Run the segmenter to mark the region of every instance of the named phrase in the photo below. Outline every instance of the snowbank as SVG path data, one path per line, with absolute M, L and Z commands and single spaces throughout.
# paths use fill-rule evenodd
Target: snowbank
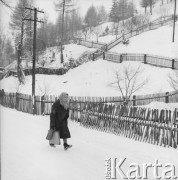
M 154 109 L 163 109 L 170 110 L 174 111 L 176 107 L 177 111 L 178 109 L 178 103 L 170 103 L 158 102 L 154 101 L 149 104 L 144 106 L 140 106 L 143 107 Z
M 141 81 L 147 79 L 148 83 L 134 95 L 140 95 L 157 93 L 174 91 L 173 90 L 168 81 L 169 74 L 174 77 L 175 71 L 171 69 L 165 68 L 161 68 L 152 66 L 138 62 L 123 62 L 122 64 L 105 61 L 101 59 L 93 62 L 88 62 L 76 68 L 70 70 L 65 74 L 61 76 L 53 75 L 42 75 L 40 74 L 36 75 L 36 95 L 42 95 L 45 93 L 51 95 L 51 94 L 58 95 L 64 91 L 68 92 L 72 96 L 121 96 L 120 92 L 117 85 L 116 80 L 115 72 L 123 73 L 123 68 L 129 66 L 135 70 L 139 67 L 144 72 L 140 72 L 138 80 Z M 18 89 L 22 93 L 27 94 L 31 94 L 32 90 L 31 91 L 32 85 L 32 76 L 26 76 L 26 81 L 25 85 L 18 86 L 17 78 L 13 77 L 9 77 L 1 80 L 0 85 L 1 89 L 3 89 L 7 92 L 16 92 Z

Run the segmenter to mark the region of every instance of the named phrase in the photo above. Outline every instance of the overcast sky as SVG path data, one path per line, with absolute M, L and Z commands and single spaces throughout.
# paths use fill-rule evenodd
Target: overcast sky
M 85 15 L 88 9 L 91 5 L 98 6 L 99 6 L 103 5 L 108 13 L 111 8 L 112 2 L 112 0 L 76 0 L 77 4 L 77 5 L 79 8 L 80 13 L 83 17 Z M 54 0 L 37 0 L 36 3 L 38 7 L 44 9 L 44 11 L 46 11 L 49 15 L 49 19 L 54 22 L 55 22 L 56 17 L 59 12 L 56 11 L 55 8 L 53 1 Z
M 112 0 L 76 0 L 79 7 L 80 14 L 83 16 L 85 15 L 88 9 L 91 5 L 98 6 L 99 6 L 103 5 L 105 8 L 107 12 L 109 12 L 111 8 L 112 4 Z M 40 9 L 43 9 L 48 14 L 49 18 L 50 21 L 55 22 L 56 20 L 57 14 L 60 13 L 56 11 L 55 8 L 54 4 L 54 0 L 36 0 L 36 5 L 34 5 Z M 6 29 L 4 30 L 7 31 L 8 24 L 10 19 L 11 10 L 5 7 L 0 4 L 0 24 L 2 29 Z M 19 1 L 17 0 L 6 0 L 10 5 L 14 7 L 15 6 L 15 2 Z

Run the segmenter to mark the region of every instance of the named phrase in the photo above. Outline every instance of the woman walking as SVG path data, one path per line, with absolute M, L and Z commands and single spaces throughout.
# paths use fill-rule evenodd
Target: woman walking
M 68 128 L 68 120 L 67 120 L 69 116 L 69 98 L 67 93 L 63 92 L 64 93 L 61 93 L 58 100 L 53 104 L 52 109 L 50 116 L 50 129 L 52 129 L 56 131 L 59 131 L 60 137 L 62 139 L 63 139 L 64 144 L 64 149 L 67 150 L 67 149 L 72 147 L 72 145 L 70 145 L 67 143 L 67 139 L 71 137 L 70 132 Z M 54 144 L 50 144 L 51 147 L 55 147 L 55 145 Z

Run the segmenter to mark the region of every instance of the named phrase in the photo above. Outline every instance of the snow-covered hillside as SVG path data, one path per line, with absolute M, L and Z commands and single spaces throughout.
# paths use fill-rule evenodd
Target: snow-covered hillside
M 110 50 L 110 52 L 125 53 L 141 53 L 150 54 L 168 57 L 174 58 L 178 58 L 178 22 L 176 22 L 175 30 L 175 34 L 174 43 L 172 42 L 173 30 L 173 24 L 171 23 L 170 25 L 164 26 L 155 30 L 148 31 L 141 34 L 137 36 L 130 38 L 129 45 L 125 45 L 121 43 L 116 46 Z
M 44 52 L 40 53 L 38 57 L 37 58 L 37 63 L 36 67 L 40 66 L 45 67 L 60 68 L 61 66 L 61 52 L 60 48 L 55 46 L 56 47 L 51 47 L 47 48 Z M 87 53 L 91 53 L 97 49 L 93 48 L 90 48 L 83 46 L 75 44 L 69 44 L 62 46 L 64 47 L 63 52 L 64 63 L 68 63 L 70 58 L 75 60 L 78 59 L 81 55 Z M 22 68 L 28 68 L 32 67 L 32 61 L 29 61 L 28 58 L 26 62 L 26 60 L 23 60 L 21 64 Z M 6 70 L 12 69 L 10 70 L 16 70 L 17 66 L 17 61 L 15 61 L 10 64 L 11 65 L 6 66 Z
M 101 58 L 94 62 L 88 62 L 83 64 L 76 68 L 68 70 L 70 71 L 63 76 L 51 75 L 36 75 L 36 95 L 50 94 L 59 95 L 61 92 L 66 91 L 72 96 L 119 96 L 121 95 L 115 82 L 115 71 L 123 72 L 123 66 L 129 63 L 129 62 L 125 62 L 121 64 L 114 63 L 105 61 Z M 175 28 L 175 41 L 176 42 L 172 43 L 172 32 L 173 28 L 171 24 L 151 31 L 146 32 L 134 37 L 130 38 L 130 43 L 127 45 L 119 44 L 110 50 L 111 52 L 118 53 L 143 53 L 156 55 L 174 58 L 178 58 L 178 21 Z M 142 89 L 135 93 L 136 95 L 158 93 L 170 91 L 173 91 L 173 89 L 168 82 L 169 76 L 175 77 L 176 70 L 165 68 L 161 68 L 143 64 L 136 62 L 130 62 L 130 67 L 137 68 L 139 65 L 143 71 L 140 75 L 140 79 L 148 79 L 147 85 Z M 7 92 L 19 92 L 27 94 L 31 94 L 32 78 L 31 76 L 27 76 L 25 85 L 18 85 L 17 78 L 13 77 L 9 77 L 2 80 L 0 82 L 1 89 L 3 89 Z M 39 62 L 45 61 L 44 67 L 52 67 L 57 68 L 61 67 L 60 60 L 60 51 L 55 47 L 51 47 L 46 50 L 39 58 Z M 80 45 L 74 44 L 70 44 L 64 46 L 64 61 L 68 62 L 70 58 L 76 59 L 86 52 L 91 52 L 96 49 L 84 47 Z M 105 41 L 109 42 L 109 41 L 113 40 L 111 36 L 105 36 Z M 105 27 L 110 24 L 106 23 Z
M 148 5 L 146 13 L 147 18 L 149 18 L 149 21 L 153 21 L 156 19 L 161 18 L 159 17 L 169 16 L 174 14 L 174 5 L 175 5 L 174 1 L 166 1 L 164 0 L 162 5 L 162 0 L 158 0 L 153 6 L 152 11 L 152 16 L 150 12 L 150 8 Z M 96 31 L 100 30 L 98 41 L 102 43 L 108 43 L 116 38 L 117 37 L 110 32 L 113 32 L 114 24 L 114 22 L 106 22 L 101 24 L 100 25 L 95 27 L 91 33 L 87 36 L 87 40 L 94 41 L 98 40 L 97 39 L 96 36 L 94 32 L 96 29 Z M 131 1 L 134 3 L 137 10 L 137 14 L 134 15 L 145 15 L 145 9 L 140 6 L 140 0 L 136 0 L 138 1 Z M 103 33 L 105 33 L 105 30 L 107 26 L 109 29 L 109 35 L 105 36 L 103 36 Z M 122 22 L 120 21 L 119 26 L 122 27 Z M 176 13 L 178 13 L 178 8 L 176 8 Z M 81 37 L 84 38 L 84 36 Z
M 53 94 L 58 95 L 64 91 L 68 92 L 71 96 L 121 96 L 120 92 L 116 83 L 116 78 L 115 73 L 118 72 L 123 73 L 123 67 L 130 65 L 135 71 L 140 65 L 140 68 L 143 72 L 139 76 L 139 80 L 148 79 L 148 82 L 144 88 L 134 94 L 148 94 L 164 92 L 169 91 L 173 91 L 173 90 L 168 81 L 169 73 L 173 78 L 175 73 L 172 69 L 155 67 L 138 62 L 124 62 L 120 64 L 109 62 L 101 59 L 94 62 L 89 62 L 79 66 L 79 67 L 69 70 L 69 72 L 61 76 L 53 75 L 36 75 L 36 95 L 42 95 L 46 92 L 48 94 Z M 14 92 L 18 89 L 25 94 L 31 94 L 31 88 L 32 80 L 31 76 L 26 76 L 26 84 L 18 87 L 17 82 L 17 78 L 13 77 L 5 78 L 0 82 L 1 88 L 8 92 Z
M 44 62 L 44 67 L 53 67 L 57 68 L 61 67 L 61 56 L 60 58 L 61 53 L 59 48 L 57 47 L 50 47 L 52 48 L 47 48 L 39 57 L 39 64 L 43 64 Z M 91 53 L 97 49 L 93 48 L 87 48 L 87 47 L 75 44 L 67 44 L 69 45 L 64 45 L 63 55 L 64 59 L 64 63 L 70 62 L 69 61 L 69 59 L 73 59 L 75 60 L 81 56 L 82 54 L 87 53 Z
M 70 95 L 77 96 L 121 96 L 116 84 L 112 84 L 115 80 L 115 71 L 118 70 L 122 72 L 123 65 L 129 63 L 127 62 L 120 64 L 104 61 L 102 58 L 94 62 L 89 62 L 79 66 L 79 67 L 72 69 L 66 74 L 62 76 L 49 75 L 36 75 L 36 93 L 37 95 L 50 94 L 54 94 L 58 95 L 63 91 L 67 91 Z M 158 55 L 167 57 L 178 58 L 178 23 L 176 23 L 175 41 L 173 44 L 171 40 L 172 30 L 172 26 L 168 25 L 155 30 L 149 31 L 141 34 L 130 39 L 130 43 L 126 46 L 127 45 L 120 44 L 111 49 L 110 51 L 118 53 L 144 53 Z M 131 62 L 132 67 L 136 68 L 140 65 L 143 70 L 144 70 L 140 77 L 148 78 L 149 79 L 148 83 L 145 88 L 137 92 L 136 94 L 148 94 L 164 92 L 173 90 L 168 81 L 169 74 L 173 77 L 175 77 L 176 70 L 165 68 L 161 68 L 143 64 L 136 62 Z M 18 90 L 23 93 L 27 94 L 31 94 L 31 76 L 26 76 L 26 84 L 18 87 L 17 79 L 14 77 L 5 78 L 0 82 L 1 88 L 8 92 L 15 92 Z M 71 57 L 76 58 L 80 56 L 83 52 L 88 51 L 93 51 L 94 49 L 87 48 L 83 46 L 74 44 L 65 45 L 64 54 L 66 63 Z M 41 58 L 46 58 L 46 66 L 51 67 L 55 67 L 59 68 L 60 58 L 57 52 L 56 47 L 47 50 Z M 55 60 L 51 62 L 54 51 L 55 55 Z

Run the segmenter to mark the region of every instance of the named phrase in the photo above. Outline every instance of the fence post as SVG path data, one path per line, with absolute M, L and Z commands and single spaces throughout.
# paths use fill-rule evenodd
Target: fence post
M 165 101 L 165 103 L 169 103 L 169 92 L 166 92 Z
M 147 55 L 145 53 L 144 56 L 144 64 L 148 63 L 146 61 L 146 59 Z
M 17 91 L 16 93 L 16 104 L 15 109 L 18 110 L 19 104 L 19 97 L 20 95 Z
M 120 63 L 124 62 L 123 61 L 123 57 L 121 53 L 120 58 Z
M 136 106 L 136 95 L 133 95 L 133 106 Z
M 149 24 L 149 31 L 151 28 L 151 21 Z
M 4 95 L 5 93 L 3 88 L 1 91 L 0 89 L 0 101 L 1 105 L 4 105 Z
M 172 69 L 174 69 L 174 65 L 175 61 L 176 60 L 172 59 Z
M 95 57 L 93 52 L 92 56 L 93 54 L 92 59 L 94 62 Z
M 103 52 L 103 60 L 105 60 L 105 52 Z
M 37 108 L 36 101 L 36 96 L 34 96 L 34 109 L 32 109 L 32 114 L 35 115 L 37 114 L 37 110 L 36 106 Z M 33 102 L 33 99 L 32 100 Z
M 106 43 L 105 51 L 108 51 L 108 45 Z
M 41 114 L 44 115 L 45 115 L 45 104 L 44 99 L 45 101 L 45 95 L 44 95 L 42 96 L 41 97 Z

